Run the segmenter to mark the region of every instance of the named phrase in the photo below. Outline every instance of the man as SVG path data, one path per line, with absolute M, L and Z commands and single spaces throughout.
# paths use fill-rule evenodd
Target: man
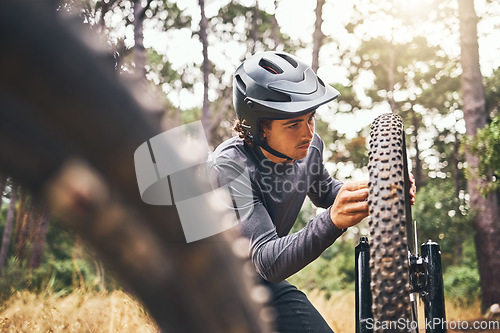
M 323 142 L 315 132 L 315 109 L 339 96 L 339 92 L 324 83 L 308 66 L 292 55 L 281 52 L 264 52 L 251 57 L 238 67 L 234 75 L 233 100 L 238 119 L 235 128 L 239 135 L 222 143 L 214 153 L 218 185 L 229 185 L 234 201 L 239 202 L 239 216 L 242 235 L 249 239 L 251 259 L 262 279 L 272 292 L 272 304 L 277 312 L 277 328 L 280 333 L 299 332 L 332 332 L 328 325 L 304 294 L 285 280 L 314 260 L 348 228 L 358 223 L 368 215 L 368 181 L 343 183 L 332 178 L 324 167 L 322 159 Z M 289 234 L 307 194 L 315 205 L 327 209 L 315 217 L 300 231 Z

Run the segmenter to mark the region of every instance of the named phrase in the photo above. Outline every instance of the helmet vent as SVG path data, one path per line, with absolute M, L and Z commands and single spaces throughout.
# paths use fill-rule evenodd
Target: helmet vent
M 237 75 L 235 76 L 236 82 L 240 90 L 244 93 L 246 93 L 246 85 L 241 78 L 240 75 Z
M 299 67 L 298 66 L 298 63 L 292 58 L 289 56 L 285 54 L 277 53 L 278 57 L 279 56 L 288 62 L 295 68 Z
M 260 66 L 269 72 L 273 74 L 279 74 L 283 73 L 283 70 L 279 67 L 273 63 L 265 59 L 261 59 L 259 63 Z

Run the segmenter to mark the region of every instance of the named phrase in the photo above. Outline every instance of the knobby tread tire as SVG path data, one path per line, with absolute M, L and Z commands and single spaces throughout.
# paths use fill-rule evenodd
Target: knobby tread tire
M 369 164 L 369 180 L 370 234 L 371 243 L 370 250 L 370 260 L 372 303 L 372 309 L 375 322 L 380 323 L 389 321 L 395 323 L 399 320 L 410 320 L 411 316 L 410 293 L 408 267 L 408 246 L 406 225 L 405 184 L 406 163 L 404 159 L 404 152 L 405 148 L 402 119 L 396 114 L 383 114 L 373 121 L 370 137 Z M 405 329 L 378 330 L 382 332 L 405 332 Z

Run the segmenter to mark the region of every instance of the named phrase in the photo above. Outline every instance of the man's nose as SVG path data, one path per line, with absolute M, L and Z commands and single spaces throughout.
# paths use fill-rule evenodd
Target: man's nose
M 315 128 L 314 123 L 312 124 L 306 124 L 303 135 L 304 138 L 310 140 L 312 139 L 315 131 Z

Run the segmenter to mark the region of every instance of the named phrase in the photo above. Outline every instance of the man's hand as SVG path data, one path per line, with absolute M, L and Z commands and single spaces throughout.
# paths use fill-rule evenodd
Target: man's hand
M 414 205 L 415 201 L 416 189 L 416 184 L 415 179 L 412 173 L 409 173 L 409 179 L 411 183 L 410 192 L 410 197 L 411 205 Z
M 355 225 L 361 221 L 361 220 L 369 215 L 369 208 L 367 199 L 369 194 L 368 181 L 354 181 L 343 184 L 330 210 L 330 216 L 334 224 L 337 228 L 342 229 Z
M 355 181 L 345 183 L 341 188 L 336 198 L 334 203 L 330 209 L 330 216 L 334 224 L 337 228 L 342 229 L 353 226 L 359 223 L 361 220 L 369 215 L 368 196 L 369 194 L 368 181 Z M 414 176 L 410 172 L 409 177 L 411 183 L 410 192 L 410 198 L 412 206 L 415 202 L 416 189 Z

